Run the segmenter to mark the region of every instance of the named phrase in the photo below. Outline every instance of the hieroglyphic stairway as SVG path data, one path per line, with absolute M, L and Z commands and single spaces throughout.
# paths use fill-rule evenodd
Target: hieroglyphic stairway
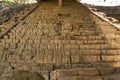
M 106 22 L 100 19 L 89 11 L 88 9 L 81 4 L 73 0 L 69 1 L 65 1 L 62 5 L 62 7 L 58 7 L 57 1 L 48 1 L 50 0 L 43 2 L 36 8 L 30 8 L 35 10 L 34 11 L 30 11 L 29 15 L 25 15 L 23 19 L 19 19 L 17 23 L 12 20 L 9 21 L 2 25 L 1 29 L 4 34 L 1 33 L 0 44 L 0 80 L 4 80 L 5 77 L 10 76 L 9 72 L 14 71 L 18 71 L 22 70 L 27 71 L 33 71 L 38 73 L 42 73 L 43 77 L 49 76 L 45 79 L 58 80 L 119 80 L 120 78 L 120 42 L 120 30 Z M 6 31 L 11 25 L 15 25 L 13 27 Z M 29 8 L 25 13 L 29 12 Z M 35 7 L 35 5 L 31 6 Z M 3 28 L 6 27 L 5 29 Z M 10 79 L 5 79 L 8 80 Z

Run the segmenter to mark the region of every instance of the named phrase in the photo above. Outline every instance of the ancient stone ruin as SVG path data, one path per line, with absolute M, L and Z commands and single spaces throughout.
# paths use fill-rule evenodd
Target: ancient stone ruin
M 19 13 L 15 15 L 9 20 L 1 25 L 0 26 L 0 80 L 120 80 L 120 29 L 108 23 L 94 14 L 89 10 L 82 4 L 75 0 L 59 0 L 61 1 L 53 0 L 42 1 L 42 2 L 31 5 L 31 7 L 27 7 Z

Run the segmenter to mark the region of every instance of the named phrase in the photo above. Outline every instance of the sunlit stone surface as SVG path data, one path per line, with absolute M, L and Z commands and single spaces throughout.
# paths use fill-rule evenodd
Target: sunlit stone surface
M 49 80 L 120 80 L 120 30 L 114 26 L 108 23 L 92 13 L 82 4 L 77 2 L 74 0 L 64 0 L 62 7 L 58 7 L 58 2 L 55 0 L 49 0 L 40 3 L 42 4 L 31 4 L 31 7 L 28 7 L 16 15 L 15 15 L 9 20 L 7 22 L 0 26 L 0 80 L 9 80 L 12 78 L 16 80 L 44 80 L 42 79 Z

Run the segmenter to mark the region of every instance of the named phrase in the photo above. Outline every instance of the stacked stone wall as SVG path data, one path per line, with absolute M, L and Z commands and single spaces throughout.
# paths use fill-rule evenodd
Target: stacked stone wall
M 95 8 L 96 8 L 98 12 L 104 12 L 107 16 L 115 18 L 119 20 L 120 22 L 120 6 L 111 7 L 99 6 L 95 6 Z

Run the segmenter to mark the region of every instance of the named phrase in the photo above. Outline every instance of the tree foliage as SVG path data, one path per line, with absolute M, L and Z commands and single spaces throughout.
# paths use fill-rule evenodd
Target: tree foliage
M 18 3 L 26 3 L 30 1 L 36 1 L 34 0 L 0 0 L 0 4 L 11 5 L 9 4 Z
M 0 4 L 6 5 L 10 5 L 14 3 L 15 2 L 13 2 L 9 0 L 0 0 Z

